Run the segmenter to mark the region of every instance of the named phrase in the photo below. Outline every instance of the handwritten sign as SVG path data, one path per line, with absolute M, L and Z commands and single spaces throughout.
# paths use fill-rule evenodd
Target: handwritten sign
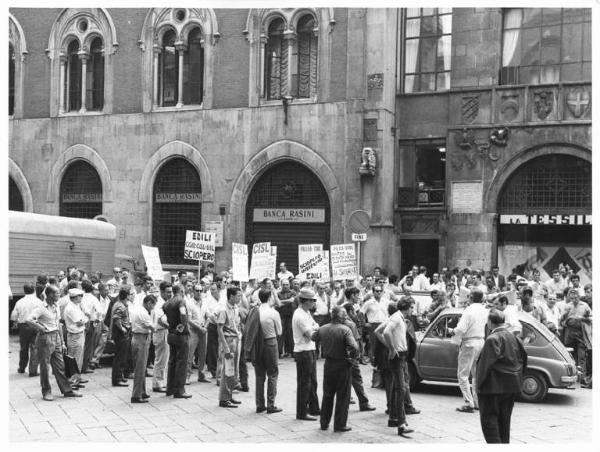
M 356 260 L 355 247 L 354 243 L 347 244 L 331 245 L 330 251 L 332 274 L 332 279 L 336 280 L 355 279 L 357 278 Z
M 157 247 L 153 247 L 142 245 L 141 244 L 142 252 L 147 268 L 148 275 L 152 277 L 154 281 L 159 281 L 163 280 L 164 274 L 161 263 L 159 254 L 159 250 Z
M 214 234 L 205 232 L 187 230 L 186 235 L 184 254 L 184 259 L 197 260 L 203 262 L 210 262 L 214 263 L 215 259 L 215 239 Z

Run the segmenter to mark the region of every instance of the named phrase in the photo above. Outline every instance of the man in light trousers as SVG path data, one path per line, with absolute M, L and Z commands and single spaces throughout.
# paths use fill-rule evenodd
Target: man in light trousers
M 152 339 L 154 344 L 155 358 L 152 384 L 153 392 L 166 393 L 166 368 L 169 357 L 169 347 L 167 343 L 168 328 L 168 324 L 162 308 L 165 302 L 171 299 L 173 294 L 172 289 L 172 284 L 168 282 L 164 281 L 159 284 L 160 294 L 152 314 L 155 328 Z
M 70 301 L 65 308 L 64 314 L 64 318 L 67 331 L 67 338 L 66 342 L 67 348 L 67 353 L 75 359 L 80 372 L 83 365 L 83 358 L 85 342 L 85 326 L 87 322 L 87 318 L 80 307 L 81 302 L 84 292 L 80 289 L 70 289 L 69 292 Z M 82 379 L 80 373 L 71 376 L 70 383 L 74 389 L 82 387 L 88 381 Z
M 151 313 L 155 306 L 156 302 L 156 298 L 152 295 L 147 295 L 143 300 L 141 306 L 133 306 L 131 315 L 132 335 L 132 339 L 131 343 L 133 359 L 135 367 L 133 389 L 131 399 L 131 403 L 146 403 L 149 396 L 146 391 L 146 367 L 150 342 L 150 335 L 154 329 Z

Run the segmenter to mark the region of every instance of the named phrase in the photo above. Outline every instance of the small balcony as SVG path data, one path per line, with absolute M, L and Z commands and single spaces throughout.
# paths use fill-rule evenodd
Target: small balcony
M 445 207 L 445 189 L 443 185 L 443 181 L 439 181 L 441 183 L 433 185 L 427 185 L 421 182 L 417 187 L 398 187 L 397 198 L 397 207 L 422 207 L 426 208 L 435 207 Z

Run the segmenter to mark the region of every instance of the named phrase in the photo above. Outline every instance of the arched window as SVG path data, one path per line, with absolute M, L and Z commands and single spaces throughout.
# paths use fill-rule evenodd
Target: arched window
M 176 35 L 174 30 L 169 30 L 163 35 L 161 48 L 160 67 L 159 73 L 160 75 L 160 96 L 161 100 L 160 104 L 163 106 L 172 106 L 176 105 L 178 96 L 178 85 L 179 61 L 175 45 L 175 41 Z
M 152 231 L 152 244 L 160 250 L 161 261 L 165 264 L 175 265 L 180 264 L 197 265 L 197 261 L 188 261 L 183 258 L 186 233 L 187 230 L 201 231 L 202 192 L 200 178 L 194 166 L 183 158 L 173 158 L 165 163 L 159 170 L 154 183 L 153 196 Z
M 87 66 L 86 83 L 87 84 L 86 91 L 86 104 L 87 110 L 102 110 L 104 103 L 104 56 L 103 43 L 101 38 L 94 38 L 90 47 L 90 58 Z
M 315 34 L 316 23 L 313 15 L 305 15 L 299 20 L 297 28 L 297 73 L 293 74 L 292 83 L 294 97 L 303 98 L 309 98 L 316 95 L 317 73 L 317 60 L 318 50 L 317 48 L 318 40 Z
M 70 164 L 66 170 L 61 182 L 60 189 L 60 203 L 59 214 L 62 216 L 91 219 L 98 215 L 102 214 L 102 184 L 99 175 L 93 166 L 86 162 L 81 160 Z
M 68 46 L 67 55 L 67 62 L 66 71 L 67 77 L 65 78 L 67 99 L 66 104 L 68 106 L 67 111 L 79 111 L 81 108 L 81 79 L 82 77 L 80 59 L 78 54 L 79 50 L 79 44 L 76 40 L 72 40 Z
M 271 22 L 268 31 L 268 39 L 265 48 L 265 81 L 266 95 L 267 99 L 279 99 L 288 92 L 286 90 L 287 84 L 287 69 L 289 65 L 287 47 L 284 41 L 284 35 L 285 26 L 282 19 L 276 19 Z
M 18 211 L 24 211 L 24 202 L 23 197 L 18 187 L 13 178 L 9 176 L 9 210 Z
M 15 54 L 13 45 L 9 43 L 9 115 L 13 116 L 14 112 L 15 98 L 14 99 L 15 93 Z
M 204 42 L 202 36 L 201 29 L 197 26 L 188 34 L 188 50 L 184 55 L 183 78 L 183 103 L 187 105 L 192 104 L 201 104 L 203 99 L 204 58 Z

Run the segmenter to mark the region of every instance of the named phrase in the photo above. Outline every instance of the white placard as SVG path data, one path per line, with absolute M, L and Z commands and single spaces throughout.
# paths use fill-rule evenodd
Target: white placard
M 480 180 L 473 182 L 452 182 L 452 213 L 480 213 L 482 210 L 483 184 Z
M 299 264 L 299 272 L 298 277 L 301 279 L 321 279 L 324 268 L 325 255 L 322 244 L 303 244 L 298 246 L 299 250 L 298 254 Z
M 271 246 L 270 242 L 262 242 L 253 244 L 252 251 L 252 256 L 249 279 L 255 279 L 259 281 L 265 278 L 275 279 L 275 268 L 273 265 L 273 259 L 271 253 Z
M 233 242 L 232 245 L 232 271 L 233 275 L 232 278 L 234 281 L 247 282 L 249 278 L 248 267 L 248 247 L 246 244 L 242 244 Z
M 353 280 L 357 278 L 356 261 L 355 244 L 353 243 L 347 244 L 331 245 L 330 250 L 332 277 L 333 280 L 342 280 L 351 279 Z
M 223 247 L 223 221 L 205 221 L 205 230 L 206 232 L 214 234 L 215 238 L 215 247 Z
M 147 267 L 147 271 L 148 275 L 152 277 L 156 281 L 163 281 L 164 273 L 160 259 L 159 253 L 159 249 L 157 247 L 153 247 L 141 245 L 143 256 Z
M 206 232 L 187 230 L 185 243 L 184 254 L 184 259 L 196 260 L 202 262 L 208 262 L 215 263 L 215 239 L 214 234 Z

